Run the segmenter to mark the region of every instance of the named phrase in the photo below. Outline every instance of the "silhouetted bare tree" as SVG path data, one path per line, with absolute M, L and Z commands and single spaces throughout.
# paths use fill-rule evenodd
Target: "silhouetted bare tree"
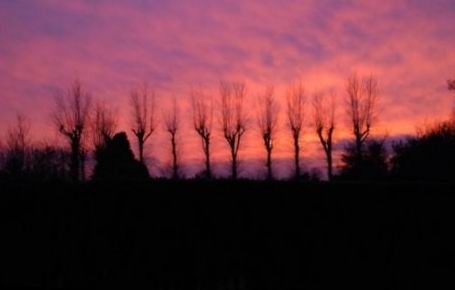
M 231 161 L 231 177 L 235 180 L 238 176 L 238 154 L 242 138 L 246 130 L 246 116 L 243 110 L 244 101 L 246 93 L 246 87 L 244 83 L 235 82 L 229 83 L 222 82 L 220 85 L 221 107 L 221 127 L 223 135 L 230 149 Z
M 449 92 L 450 91 L 454 91 L 455 93 L 455 79 L 452 79 L 447 81 L 448 85 Z M 452 110 L 452 117 L 454 123 L 455 121 L 455 100 L 454 98 L 454 102 Z
M 292 136 L 294 151 L 294 174 L 297 179 L 301 175 L 300 162 L 300 139 L 303 127 L 304 117 L 305 96 L 305 92 L 304 88 L 302 84 L 299 84 L 290 88 L 287 95 L 287 108 L 288 126 L 290 130 Z
M 347 112 L 350 119 L 355 140 L 355 151 L 359 159 L 362 155 L 362 148 L 364 143 L 370 134 L 373 125 L 376 118 L 376 107 L 378 95 L 378 82 L 372 75 L 361 80 L 355 75 L 353 75 L 348 79 L 346 88 L 347 92 Z
M 20 114 L 17 114 L 15 124 L 8 129 L 6 139 L 7 150 L 6 153 L 6 160 L 5 168 L 10 174 L 17 175 L 22 174 L 26 170 L 27 164 L 27 156 L 28 150 L 30 146 L 30 130 L 31 126 L 29 120 L 24 116 Z
M 99 150 L 105 147 L 107 143 L 114 135 L 117 128 L 117 120 L 113 111 L 104 103 L 97 103 L 94 110 L 90 124 L 91 128 L 93 146 L 96 154 Z
M 144 164 L 144 146 L 146 142 L 152 134 L 156 128 L 155 107 L 155 93 L 153 90 L 149 90 L 148 86 L 144 84 L 141 88 L 133 90 L 131 93 L 130 98 L 132 108 L 133 126 L 132 131 L 136 137 L 138 145 L 139 155 L 139 161 Z
M 268 88 L 260 98 L 260 109 L 258 117 L 258 125 L 264 145 L 266 152 L 267 179 L 273 179 L 272 156 L 272 151 L 274 147 L 274 143 L 275 135 L 277 130 L 278 116 L 279 108 L 274 96 L 273 88 Z
M 335 96 L 331 93 L 330 100 L 326 100 L 323 94 L 318 93 L 314 95 L 313 100 L 314 126 L 318 137 L 325 154 L 327 165 L 327 175 L 329 180 L 332 180 L 333 176 L 333 160 L 332 156 L 333 146 L 333 135 L 335 128 L 335 112 L 336 108 L 335 103 Z
M 212 177 L 211 163 L 210 156 L 210 147 L 213 116 L 213 104 L 211 100 L 208 100 L 206 95 L 200 90 L 193 90 L 191 93 L 191 99 L 193 118 L 193 126 L 195 130 L 201 139 L 203 152 L 205 157 L 205 170 L 204 175 L 208 178 Z
M 75 81 L 69 90 L 64 95 L 60 96 L 56 99 L 56 107 L 53 116 L 54 123 L 61 134 L 65 136 L 71 147 L 71 163 L 70 165 L 71 177 L 73 181 L 79 181 L 81 176 L 81 155 L 83 147 L 82 140 L 86 131 L 86 127 L 89 116 L 90 104 L 90 96 L 82 87 L 80 81 Z
M 179 111 L 177 101 L 174 96 L 170 110 L 165 114 L 164 119 L 165 130 L 169 134 L 171 143 L 172 167 L 172 179 L 179 179 L 179 166 L 177 142 L 177 132 L 178 134 L 180 124 L 179 119 Z

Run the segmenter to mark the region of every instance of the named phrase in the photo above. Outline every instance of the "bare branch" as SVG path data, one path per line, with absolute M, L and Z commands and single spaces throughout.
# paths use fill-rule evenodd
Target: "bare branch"
M 172 105 L 170 111 L 165 113 L 164 120 L 165 129 L 169 134 L 171 143 L 172 165 L 172 178 L 176 180 L 179 176 L 179 164 L 177 146 L 177 134 L 179 130 L 179 124 L 180 126 L 179 117 L 179 111 L 177 101 L 175 96 L 172 101 Z
M 246 93 L 246 87 L 244 83 L 239 83 L 233 82 L 231 83 L 221 82 L 220 86 L 221 108 L 221 126 L 223 135 L 230 149 L 231 159 L 231 166 L 232 178 L 236 180 L 238 173 L 238 153 L 240 146 L 242 137 L 246 130 L 246 117 L 243 111 L 243 106 Z
M 191 101 L 193 117 L 193 125 L 194 129 L 197 133 L 201 139 L 202 145 L 203 150 L 205 158 L 205 174 L 208 179 L 212 177 L 210 157 L 210 141 L 212 128 L 213 114 L 213 105 L 212 100 L 208 100 L 207 97 L 202 90 L 193 89 L 190 95 L 191 97 Z
M 272 165 L 272 161 L 271 157 L 274 144 L 275 135 L 277 130 L 278 116 L 279 109 L 276 101 L 273 94 L 273 88 L 269 87 L 260 98 L 260 109 L 258 117 L 258 126 L 260 131 L 267 155 L 266 161 L 267 171 L 267 179 L 273 179 Z
M 14 125 L 8 128 L 6 138 L 5 167 L 8 172 L 15 174 L 20 174 L 26 170 L 28 166 L 27 162 L 29 150 L 31 148 L 30 143 L 30 130 L 31 126 L 29 120 L 24 116 L 20 114 L 17 114 L 16 121 Z
M 348 97 L 347 106 L 347 112 L 350 117 L 353 132 L 355 139 L 356 150 L 359 157 L 361 156 L 362 146 L 370 134 L 372 126 L 373 126 L 376 119 L 376 106 L 378 95 L 378 81 L 372 76 L 366 77 L 361 81 L 355 74 L 348 79 L 346 88 Z
M 96 151 L 104 147 L 109 140 L 113 137 L 117 128 L 117 120 L 113 111 L 104 103 L 99 103 L 96 104 L 90 125 L 91 125 L 92 140 L 95 151 Z
M 156 127 L 155 104 L 155 90 L 150 90 L 146 84 L 138 89 L 132 90 L 130 97 L 130 101 L 132 109 L 133 125 L 132 131 L 137 139 L 139 150 L 139 159 L 141 163 L 144 163 L 144 146 L 146 142 L 152 134 Z
M 80 81 L 76 80 L 70 88 L 64 95 L 57 97 L 56 102 L 56 107 L 53 116 L 54 123 L 58 130 L 69 141 L 71 148 L 71 174 L 74 181 L 79 181 L 81 168 L 80 164 L 82 149 L 82 140 L 86 132 L 86 126 L 88 121 L 91 104 L 91 100 L 90 96 L 82 87 Z
M 288 91 L 287 96 L 287 108 L 288 126 L 292 136 L 294 151 L 294 164 L 295 170 L 294 174 L 297 179 L 300 175 L 300 140 L 304 122 L 304 118 L 305 112 L 304 113 L 306 99 L 304 86 L 300 83 L 297 85 L 291 86 Z
M 25 151 L 25 149 L 29 143 L 31 125 L 29 120 L 25 116 L 21 114 L 16 114 L 16 121 L 15 125 L 9 128 L 7 132 L 6 141 L 7 148 L 14 151 L 19 150 Z
M 332 93 L 328 102 L 324 95 L 320 93 L 316 93 L 313 98 L 313 114 L 314 126 L 315 130 L 320 142 L 326 156 L 327 168 L 327 175 L 330 181 L 333 176 L 333 160 L 332 156 L 333 146 L 333 135 L 335 128 L 335 112 L 336 108 L 335 103 L 335 95 Z

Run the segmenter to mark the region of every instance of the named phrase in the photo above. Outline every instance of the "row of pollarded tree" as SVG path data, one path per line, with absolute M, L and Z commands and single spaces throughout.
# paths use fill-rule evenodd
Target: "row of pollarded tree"
M 16 124 L 9 129 L 6 136 L 6 149 L 0 151 L 0 174 L 8 173 L 12 176 L 21 176 L 24 172 L 38 178 L 67 178 L 69 171 L 72 179 L 77 180 L 84 179 L 84 165 L 89 148 L 93 150 L 96 161 L 117 130 L 117 117 L 107 104 L 98 103 L 93 106 L 89 95 L 77 80 L 68 91 L 57 99 L 55 111 L 52 117 L 58 130 L 68 140 L 69 150 L 47 143 L 37 146 L 30 141 L 30 123 L 25 117 L 18 115 Z M 347 79 L 345 106 L 353 136 L 352 141 L 346 148 L 342 160 L 344 164 L 341 176 L 354 177 L 365 171 L 378 172 L 387 171 L 384 155 L 384 142 L 368 141 L 375 118 L 375 111 L 378 94 L 378 83 L 372 76 L 361 79 L 353 76 Z M 220 83 L 220 105 L 218 109 L 220 122 L 220 130 L 230 150 L 232 177 L 236 178 L 238 174 L 238 154 L 242 138 L 247 128 L 247 115 L 243 108 L 246 91 L 245 85 L 241 83 Z M 450 144 L 455 121 L 455 106 L 454 114 L 448 126 L 443 124 L 423 135 L 399 144 L 395 148 L 394 165 L 396 176 L 419 176 L 415 173 L 403 173 L 401 168 L 415 168 L 417 155 L 411 152 L 428 152 L 423 155 L 431 154 L 440 151 L 439 138 L 443 144 Z M 144 146 L 157 127 L 155 94 L 145 86 L 132 92 L 130 97 L 132 110 L 132 132 L 137 140 L 140 163 L 144 164 Z M 327 161 L 327 174 L 330 180 L 333 176 L 333 137 L 336 126 L 335 112 L 336 108 L 333 95 L 328 98 L 321 94 L 315 94 L 312 99 L 313 114 L 312 125 L 319 140 Z M 205 161 L 204 177 L 212 178 L 211 149 L 214 105 L 203 90 L 193 90 L 190 95 L 194 128 L 201 140 Z M 287 122 L 294 150 L 295 177 L 301 176 L 300 163 L 301 139 L 302 129 L 307 119 L 304 108 L 307 100 L 303 86 L 299 85 L 290 88 L 287 93 Z M 260 107 L 257 118 L 257 125 L 260 130 L 266 153 L 267 176 L 272 179 L 272 154 L 277 127 L 279 109 L 272 89 L 267 89 L 260 97 Z M 172 176 L 178 178 L 177 133 L 180 129 L 180 121 L 177 102 L 174 98 L 171 109 L 163 117 L 166 130 L 169 134 L 173 157 Z M 455 92 L 455 80 L 449 80 L 448 89 Z
M 84 177 L 85 158 L 90 149 L 97 155 L 117 131 L 117 117 L 113 110 L 105 103 L 97 103 L 93 105 L 91 97 L 78 80 L 67 91 L 56 99 L 56 105 L 52 118 L 57 129 L 68 142 L 70 150 L 70 176 L 76 182 Z M 215 108 L 213 100 L 201 89 L 193 89 L 190 93 L 193 128 L 200 138 L 205 161 L 204 177 L 210 178 L 213 176 L 211 163 L 211 144 L 213 135 L 214 111 L 218 111 L 219 129 L 229 148 L 231 167 L 231 178 L 238 178 L 239 152 L 243 137 L 247 129 L 247 113 L 244 107 L 247 93 L 245 84 L 240 82 L 221 82 L 219 88 L 219 107 Z M 333 176 L 333 138 L 336 127 L 336 103 L 333 95 L 327 96 L 321 93 L 314 94 L 310 101 L 313 109 L 312 118 L 307 118 L 305 109 L 308 97 L 302 84 L 290 86 L 286 96 L 286 117 L 293 147 L 295 177 L 299 177 L 301 173 L 300 159 L 302 132 L 307 119 L 312 119 L 312 123 L 324 153 L 327 164 L 327 175 L 330 180 Z M 378 82 L 373 76 L 361 78 L 354 75 L 346 80 L 346 111 L 349 116 L 357 155 L 361 158 L 363 146 L 369 136 L 375 120 L 375 111 L 378 94 Z M 132 132 L 135 137 L 138 149 L 138 160 L 144 164 L 144 147 L 156 129 L 158 119 L 156 93 L 145 85 L 132 91 L 130 95 Z M 266 154 L 267 179 L 273 179 L 272 154 L 278 128 L 279 105 L 272 88 L 267 88 L 259 97 L 259 109 L 256 116 L 257 126 L 261 135 Z M 180 123 L 179 105 L 174 97 L 170 110 L 163 114 L 164 127 L 170 138 L 172 158 L 172 178 L 179 178 L 179 163 L 176 137 L 181 128 Z M 21 116 L 16 126 L 9 131 L 9 140 L 18 139 L 25 143 L 26 127 L 25 122 Z M 25 144 L 15 144 L 14 146 L 21 149 Z

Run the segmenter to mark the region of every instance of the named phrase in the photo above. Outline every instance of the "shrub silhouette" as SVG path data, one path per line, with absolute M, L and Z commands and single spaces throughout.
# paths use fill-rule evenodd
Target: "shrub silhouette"
M 427 131 L 419 136 L 394 144 L 394 155 L 392 159 L 392 175 L 394 178 L 411 180 L 454 180 L 455 176 L 455 124 L 450 122 L 444 122 L 426 130 Z
M 125 180 L 140 179 L 144 180 L 148 178 L 149 174 L 147 168 L 140 162 L 135 159 L 125 132 L 120 132 L 113 136 L 113 138 L 107 141 L 106 146 L 98 151 L 96 158 L 97 163 L 94 170 L 93 179 L 96 180 Z
M 343 179 L 372 180 L 379 180 L 387 178 L 388 174 L 387 153 L 384 142 L 384 140 L 373 139 L 373 140 L 368 140 L 359 156 L 355 142 L 351 143 L 346 146 L 342 158 L 343 166 L 339 177 Z

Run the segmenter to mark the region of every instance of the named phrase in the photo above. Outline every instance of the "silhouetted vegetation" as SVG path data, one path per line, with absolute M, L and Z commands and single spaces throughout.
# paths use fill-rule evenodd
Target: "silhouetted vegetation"
M 94 170 L 93 179 L 97 181 L 101 180 L 109 182 L 116 182 L 124 180 L 146 180 L 149 176 L 148 171 L 144 164 L 136 160 L 130 147 L 130 144 L 125 133 L 121 132 L 114 135 L 112 139 L 108 139 L 105 146 L 100 150 L 96 156 L 97 160 L 96 166 Z
M 191 99 L 193 119 L 193 125 L 194 129 L 197 133 L 201 139 L 202 147 L 205 159 L 205 169 L 200 175 L 201 177 L 212 178 L 211 155 L 211 150 L 210 150 L 212 134 L 213 112 L 213 101 L 206 96 L 201 90 L 193 90 L 191 94 Z
M 361 80 L 355 77 L 348 79 L 348 114 L 352 137 L 344 148 L 339 172 L 333 171 L 333 157 L 336 104 L 320 93 L 314 94 L 312 129 L 324 152 L 329 182 L 321 181 L 318 171 L 300 169 L 300 154 L 304 115 L 305 95 L 302 84 L 289 90 L 287 102 L 287 124 L 292 134 L 294 178 L 284 181 L 272 180 L 272 151 L 278 126 L 278 106 L 270 90 L 264 94 L 257 122 L 266 151 L 267 181 L 238 179 L 239 146 L 247 129 L 247 115 L 243 107 L 247 89 L 244 83 L 220 83 L 220 130 L 230 152 L 232 181 L 213 178 L 210 155 L 212 132 L 212 104 L 203 99 L 203 92 L 192 92 L 193 128 L 201 139 L 205 162 L 204 171 L 193 180 L 180 180 L 177 135 L 181 127 L 176 100 L 164 117 L 164 128 L 170 137 L 173 180 L 151 179 L 145 164 L 144 145 L 156 129 L 154 94 L 145 88 L 132 92 L 133 133 L 138 145 L 138 160 L 134 155 L 125 132 L 117 133 L 117 118 L 108 106 L 98 104 L 91 110 L 89 95 L 77 81 L 59 102 L 53 116 L 57 128 L 69 146 L 63 149 L 51 142 L 35 143 L 31 141 L 32 122 L 20 115 L 6 133 L 0 154 L 0 212 L 4 213 L 0 262 L 5 270 L 0 277 L 0 284 L 47 288 L 121 287 L 136 288 L 143 285 L 153 289 L 310 289 L 358 285 L 367 288 L 409 289 L 424 286 L 436 287 L 451 281 L 454 268 L 454 238 L 451 229 L 455 220 L 453 208 L 455 171 L 455 121 L 449 120 L 420 131 L 417 135 L 394 143 L 391 150 L 387 139 L 379 139 L 371 134 L 376 117 L 377 81 L 372 77 Z M 90 182 L 82 182 L 86 162 L 94 166 Z
M 336 108 L 335 104 L 334 95 L 332 94 L 330 99 L 327 103 L 327 101 L 323 94 L 315 94 L 313 99 L 314 121 L 314 127 L 320 143 L 323 149 L 326 158 L 327 166 L 327 176 L 329 181 L 333 179 L 333 136 L 335 129 L 335 112 Z
M 260 131 L 262 139 L 266 152 L 266 157 L 267 179 L 269 180 L 273 179 L 272 156 L 272 152 L 274 147 L 275 137 L 277 129 L 278 121 L 278 106 L 273 94 L 273 88 L 268 88 L 263 95 L 259 98 L 260 104 L 260 109 L 258 117 L 258 124 Z
M 342 179 L 353 180 L 386 180 L 388 177 L 388 154 L 385 145 L 385 140 L 372 139 L 367 141 L 364 145 L 359 155 L 357 144 L 353 143 L 350 143 L 346 145 L 342 158 L 343 164 L 338 178 Z
M 71 149 L 71 160 L 70 167 L 71 177 L 74 182 L 78 182 L 84 174 L 84 161 L 86 152 L 83 143 L 83 139 L 87 133 L 87 123 L 89 119 L 91 99 L 89 94 L 83 89 L 81 82 L 77 80 L 72 85 L 65 94 L 57 97 L 56 102 L 56 107 L 52 116 L 55 125 L 59 132 L 65 137 L 69 144 Z
M 222 133 L 229 147 L 231 159 L 231 175 L 232 179 L 237 179 L 238 175 L 238 155 L 242 139 L 243 136 L 246 130 L 246 115 L 244 109 L 244 101 L 246 93 L 246 87 L 244 83 L 226 83 L 222 82 L 220 85 L 221 107 L 221 127 Z
M 363 147 L 364 144 L 367 140 L 371 133 L 371 130 L 376 118 L 376 109 L 378 94 L 378 81 L 372 76 L 359 79 L 355 74 L 348 79 L 346 88 L 347 94 L 347 112 L 350 120 L 352 132 L 354 136 L 354 147 L 357 158 L 362 159 Z
M 294 153 L 294 178 L 300 178 L 301 174 L 300 158 L 301 142 L 301 136 L 304 123 L 304 117 L 305 93 L 303 85 L 299 83 L 299 85 L 290 88 L 287 94 L 287 109 L 288 125 L 292 138 Z
M 144 165 L 144 148 L 145 144 L 155 130 L 156 126 L 155 105 L 155 91 L 149 89 L 145 83 L 140 89 L 133 90 L 131 93 L 130 98 L 132 109 L 133 128 L 132 131 L 136 137 L 138 146 L 139 157 L 139 161 Z
M 455 123 L 451 122 L 445 122 L 432 127 L 428 128 L 416 137 L 411 137 L 404 141 L 398 142 L 393 146 L 394 152 L 392 160 L 392 174 L 395 179 L 421 181 L 419 180 L 448 181 L 455 181 Z
M 164 123 L 165 129 L 169 136 L 170 137 L 172 161 L 171 170 L 172 171 L 171 176 L 172 179 L 178 179 L 180 175 L 180 169 L 178 151 L 178 138 L 177 134 L 179 133 L 180 129 L 180 121 L 177 100 L 173 97 L 171 109 L 165 114 L 164 119 Z

